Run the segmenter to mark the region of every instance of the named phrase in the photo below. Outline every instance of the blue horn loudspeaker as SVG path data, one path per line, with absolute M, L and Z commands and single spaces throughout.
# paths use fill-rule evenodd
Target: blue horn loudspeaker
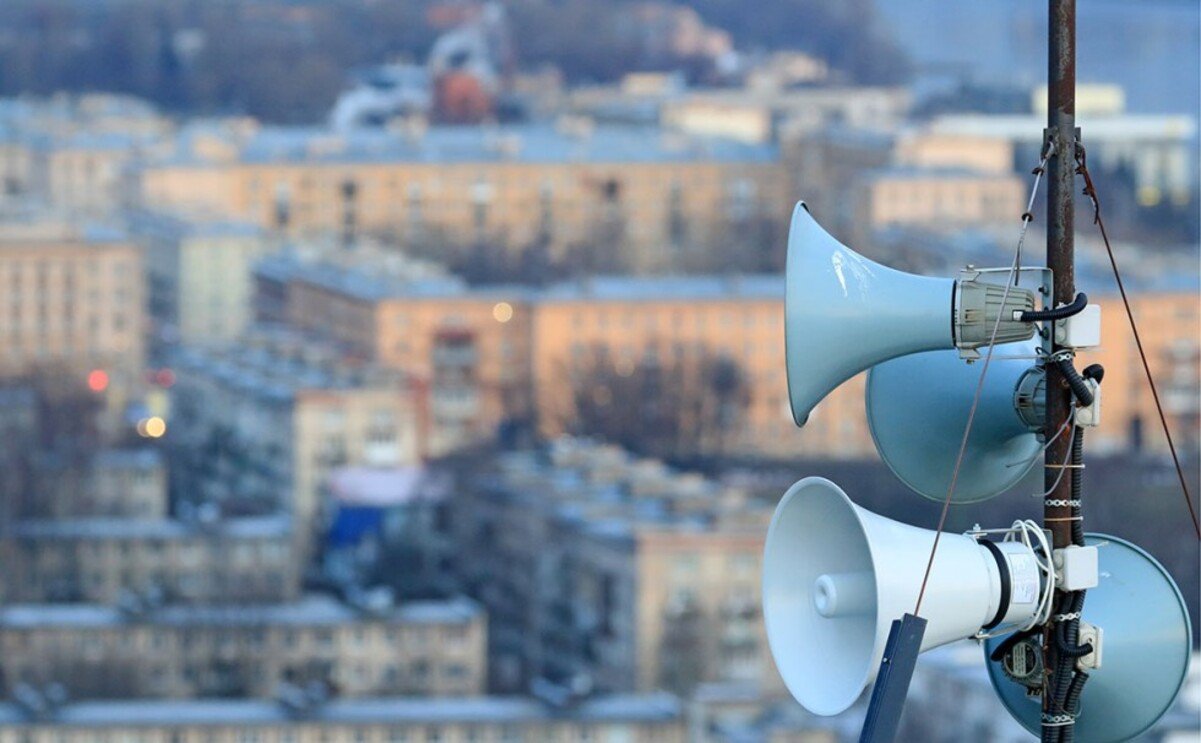
M 1089 677 L 1082 690 L 1075 728 L 1076 740 L 1092 743 L 1115 743 L 1132 739 L 1147 730 L 1168 711 L 1187 677 L 1191 648 L 1191 625 L 1185 602 L 1170 575 L 1153 557 L 1129 542 L 1107 535 L 1089 534 L 1085 542 L 1099 547 L 1099 585 L 1087 590 L 1081 619 L 1100 628 L 1103 633 L 1101 667 L 1088 671 Z M 1028 697 L 1023 686 L 1009 678 L 1001 663 L 988 658 L 1003 638 L 995 638 L 986 641 L 985 654 L 990 678 L 1005 707 L 1031 734 L 1040 734 L 1041 702 L 1038 697 Z
M 910 355 L 880 363 L 867 373 L 866 405 L 869 427 L 881 458 L 904 483 L 919 494 L 941 503 L 946 496 L 983 363 L 968 364 L 953 351 L 935 351 Z M 1040 456 L 1042 446 L 1037 435 L 1044 419 L 1045 375 L 1034 363 L 1036 343 L 1027 341 L 995 347 L 952 499 L 956 503 L 969 503 L 991 498 L 1017 484 Z

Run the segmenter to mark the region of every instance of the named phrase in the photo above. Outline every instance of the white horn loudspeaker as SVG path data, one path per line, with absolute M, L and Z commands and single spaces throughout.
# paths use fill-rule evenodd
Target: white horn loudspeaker
M 816 222 L 803 202 L 797 204 L 792 215 L 786 262 L 785 328 L 787 377 L 791 409 L 797 425 L 804 425 L 812 409 L 833 389 L 852 376 L 886 360 L 918 352 L 957 348 L 967 354 L 989 342 L 995 325 L 997 343 L 1025 340 L 1033 336 L 1034 324 L 1014 319 L 1019 312 L 1035 309 L 1035 294 L 1026 288 L 1010 288 L 980 280 L 978 272 L 967 270 L 958 279 L 925 277 L 894 270 L 863 257 L 833 238 Z
M 787 491 L 773 516 L 766 541 L 763 568 L 763 608 L 770 650 L 789 691 L 809 712 L 831 716 L 849 708 L 876 677 L 892 620 L 913 610 L 936 532 L 903 524 L 854 505 L 839 487 L 825 478 L 811 477 L 797 482 Z M 928 619 L 922 651 L 976 635 L 982 630 L 996 631 L 1029 623 L 1036 614 L 1042 591 L 1041 570 L 1032 549 L 1019 541 L 995 542 L 944 532 L 926 589 L 920 615 Z

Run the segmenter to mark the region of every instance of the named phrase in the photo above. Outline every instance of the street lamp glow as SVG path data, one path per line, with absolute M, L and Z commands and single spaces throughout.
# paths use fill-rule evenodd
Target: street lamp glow
M 139 427 L 145 432 L 145 436 L 149 438 L 160 438 L 166 433 L 166 424 L 163 418 L 156 415 L 145 420 Z
M 512 305 L 510 303 L 501 301 L 494 305 L 492 312 L 494 319 L 501 323 L 507 323 L 512 319 L 514 312 Z

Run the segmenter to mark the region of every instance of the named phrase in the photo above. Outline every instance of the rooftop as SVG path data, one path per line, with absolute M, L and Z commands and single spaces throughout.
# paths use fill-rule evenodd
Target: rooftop
M 1145 139 L 1165 139 L 1186 142 L 1196 137 L 1196 120 L 1191 116 L 1147 114 L 1122 114 L 1118 115 L 1080 116 L 1077 123 L 1081 125 L 1090 141 L 1131 141 Z M 936 134 L 986 136 L 1041 142 L 1046 118 L 1034 113 L 997 115 L 977 114 L 957 114 L 938 117 L 931 122 L 930 131 Z
M 44 520 L 22 520 L 10 527 L 9 533 L 18 538 L 31 539 L 148 540 L 179 540 L 194 538 L 216 537 L 230 539 L 284 539 L 291 533 L 290 517 L 283 515 L 237 518 L 218 521 L 212 524 L 202 524 L 171 519 L 87 518 Z
M 192 238 L 259 238 L 263 236 L 263 230 L 253 223 L 207 218 L 189 218 L 183 215 L 164 212 L 138 211 L 127 215 L 128 226 L 133 233 L 148 235 L 164 239 L 177 240 Z
M 682 720 L 683 708 L 679 699 L 665 692 L 594 697 L 568 709 L 552 709 L 537 701 L 526 697 L 349 698 L 332 700 L 317 706 L 300 719 L 305 722 L 354 724 L 525 723 L 554 720 L 623 723 L 670 723 Z M 296 721 L 298 716 L 279 703 L 267 700 L 212 700 L 103 701 L 70 703 L 59 708 L 52 717 L 52 723 L 92 728 L 119 726 L 213 727 L 275 725 Z M 27 721 L 20 707 L 14 704 L 0 704 L 0 725 L 21 725 Z
M 557 284 L 540 293 L 537 301 L 546 303 L 580 301 L 662 301 L 707 299 L 782 300 L 784 295 L 784 277 L 780 275 L 733 275 L 729 276 L 664 276 L 626 277 L 604 276 Z
M 401 390 L 406 378 L 403 373 L 354 360 L 335 345 L 317 340 L 285 328 L 261 327 L 255 334 L 242 339 L 239 343 L 217 349 L 180 347 L 172 355 L 172 365 L 181 373 L 180 382 L 186 384 L 189 374 L 217 382 L 224 387 L 281 404 L 292 403 L 297 396 L 310 391 L 343 391 L 384 389 Z
M 0 625 L 12 629 L 38 629 L 52 627 L 106 628 L 134 621 L 146 624 L 181 627 L 230 627 L 290 625 L 337 625 L 364 622 L 380 622 L 390 624 L 462 624 L 471 622 L 482 616 L 482 609 L 473 601 L 463 597 L 442 601 L 421 601 L 406 603 L 392 608 L 366 613 L 326 595 L 310 594 L 295 602 L 274 604 L 204 605 L 170 605 L 149 609 L 133 618 L 119 608 L 93 604 L 16 604 L 0 607 Z
M 549 520 L 576 533 L 632 545 L 639 534 L 723 534 L 760 533 L 771 509 L 747 498 L 745 491 L 690 473 L 679 472 L 655 460 L 639 459 L 616 447 L 600 444 L 589 440 L 564 437 L 554 441 L 547 452 L 529 451 L 506 454 L 500 458 L 500 471 L 484 478 L 478 485 L 492 498 L 513 503 L 545 515 Z
M 496 127 L 435 126 L 417 134 L 362 129 L 336 134 L 327 129 L 311 127 L 266 127 L 251 135 L 240 149 L 241 163 L 305 162 L 309 163 L 398 162 L 442 164 L 507 162 L 528 163 L 667 163 L 723 161 L 749 163 L 773 163 L 779 159 L 775 146 L 746 144 L 719 138 L 682 137 L 653 126 L 590 126 L 573 132 L 547 123 Z M 203 164 L 207 162 L 183 148 L 168 164 Z
M 888 180 L 934 180 L 945 181 L 949 180 L 964 181 L 1012 181 L 1017 180 L 1017 176 L 1008 172 L 1001 173 L 987 172 L 965 168 L 898 166 L 893 166 L 874 170 L 869 174 L 868 180 L 872 182 Z
M 660 301 L 708 299 L 749 300 L 784 298 L 784 279 L 781 275 L 680 276 L 601 276 L 559 283 L 544 288 L 510 285 L 470 286 L 458 277 L 406 279 L 389 277 L 357 268 L 344 268 L 320 262 L 308 263 L 284 256 L 271 256 L 259 262 L 256 273 L 261 277 L 280 282 L 295 280 L 368 302 L 402 299 L 418 300 L 451 298 L 542 303 L 585 301 Z

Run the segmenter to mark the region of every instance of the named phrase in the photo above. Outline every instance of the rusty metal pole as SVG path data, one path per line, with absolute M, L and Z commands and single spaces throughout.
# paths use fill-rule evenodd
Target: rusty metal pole
M 1047 165 L 1047 264 L 1054 274 L 1054 305 L 1072 301 L 1075 296 L 1074 269 L 1074 209 L 1076 124 L 1075 119 L 1076 77 L 1076 0 L 1049 0 L 1048 116 L 1046 138 L 1054 149 Z M 1071 478 L 1061 469 L 1070 456 L 1071 436 L 1066 431 L 1046 450 L 1045 463 L 1052 466 L 1045 469 L 1045 489 L 1055 489 L 1046 496 L 1048 501 L 1064 503 L 1071 499 Z M 1045 431 L 1049 437 L 1064 425 L 1071 412 L 1071 392 L 1064 377 L 1055 364 L 1047 364 L 1046 415 Z M 1071 523 L 1072 509 L 1068 506 L 1049 506 L 1044 504 L 1044 525 L 1051 532 L 1054 549 L 1071 545 Z M 1043 696 L 1043 712 L 1050 713 L 1049 690 L 1057 687 L 1055 643 L 1049 641 L 1052 628 L 1049 624 L 1047 639 L 1047 681 Z M 1063 595 L 1057 591 L 1056 606 Z M 1044 740 L 1050 733 L 1044 728 Z
M 1075 57 L 1075 0 L 1050 0 L 1050 56 L 1047 135 L 1055 148 L 1047 164 L 1047 264 L 1054 274 L 1054 301 L 1056 305 L 1072 301 L 1076 294 L 1074 279 L 1074 222 L 1075 154 L 1075 96 L 1076 80 Z M 1063 376 L 1053 363 L 1047 369 L 1046 431 L 1048 436 L 1059 429 L 1068 418 L 1071 410 L 1071 392 Z M 1057 465 L 1045 471 L 1047 489 L 1058 479 L 1059 485 L 1047 499 L 1070 499 L 1070 477 L 1060 477 L 1059 469 L 1070 453 L 1070 435 L 1061 435 L 1046 451 L 1046 463 Z M 1053 534 L 1055 548 L 1071 545 L 1071 524 L 1067 521 L 1054 520 L 1046 524 Z M 1071 516 L 1069 507 L 1046 508 L 1044 518 L 1063 519 Z

